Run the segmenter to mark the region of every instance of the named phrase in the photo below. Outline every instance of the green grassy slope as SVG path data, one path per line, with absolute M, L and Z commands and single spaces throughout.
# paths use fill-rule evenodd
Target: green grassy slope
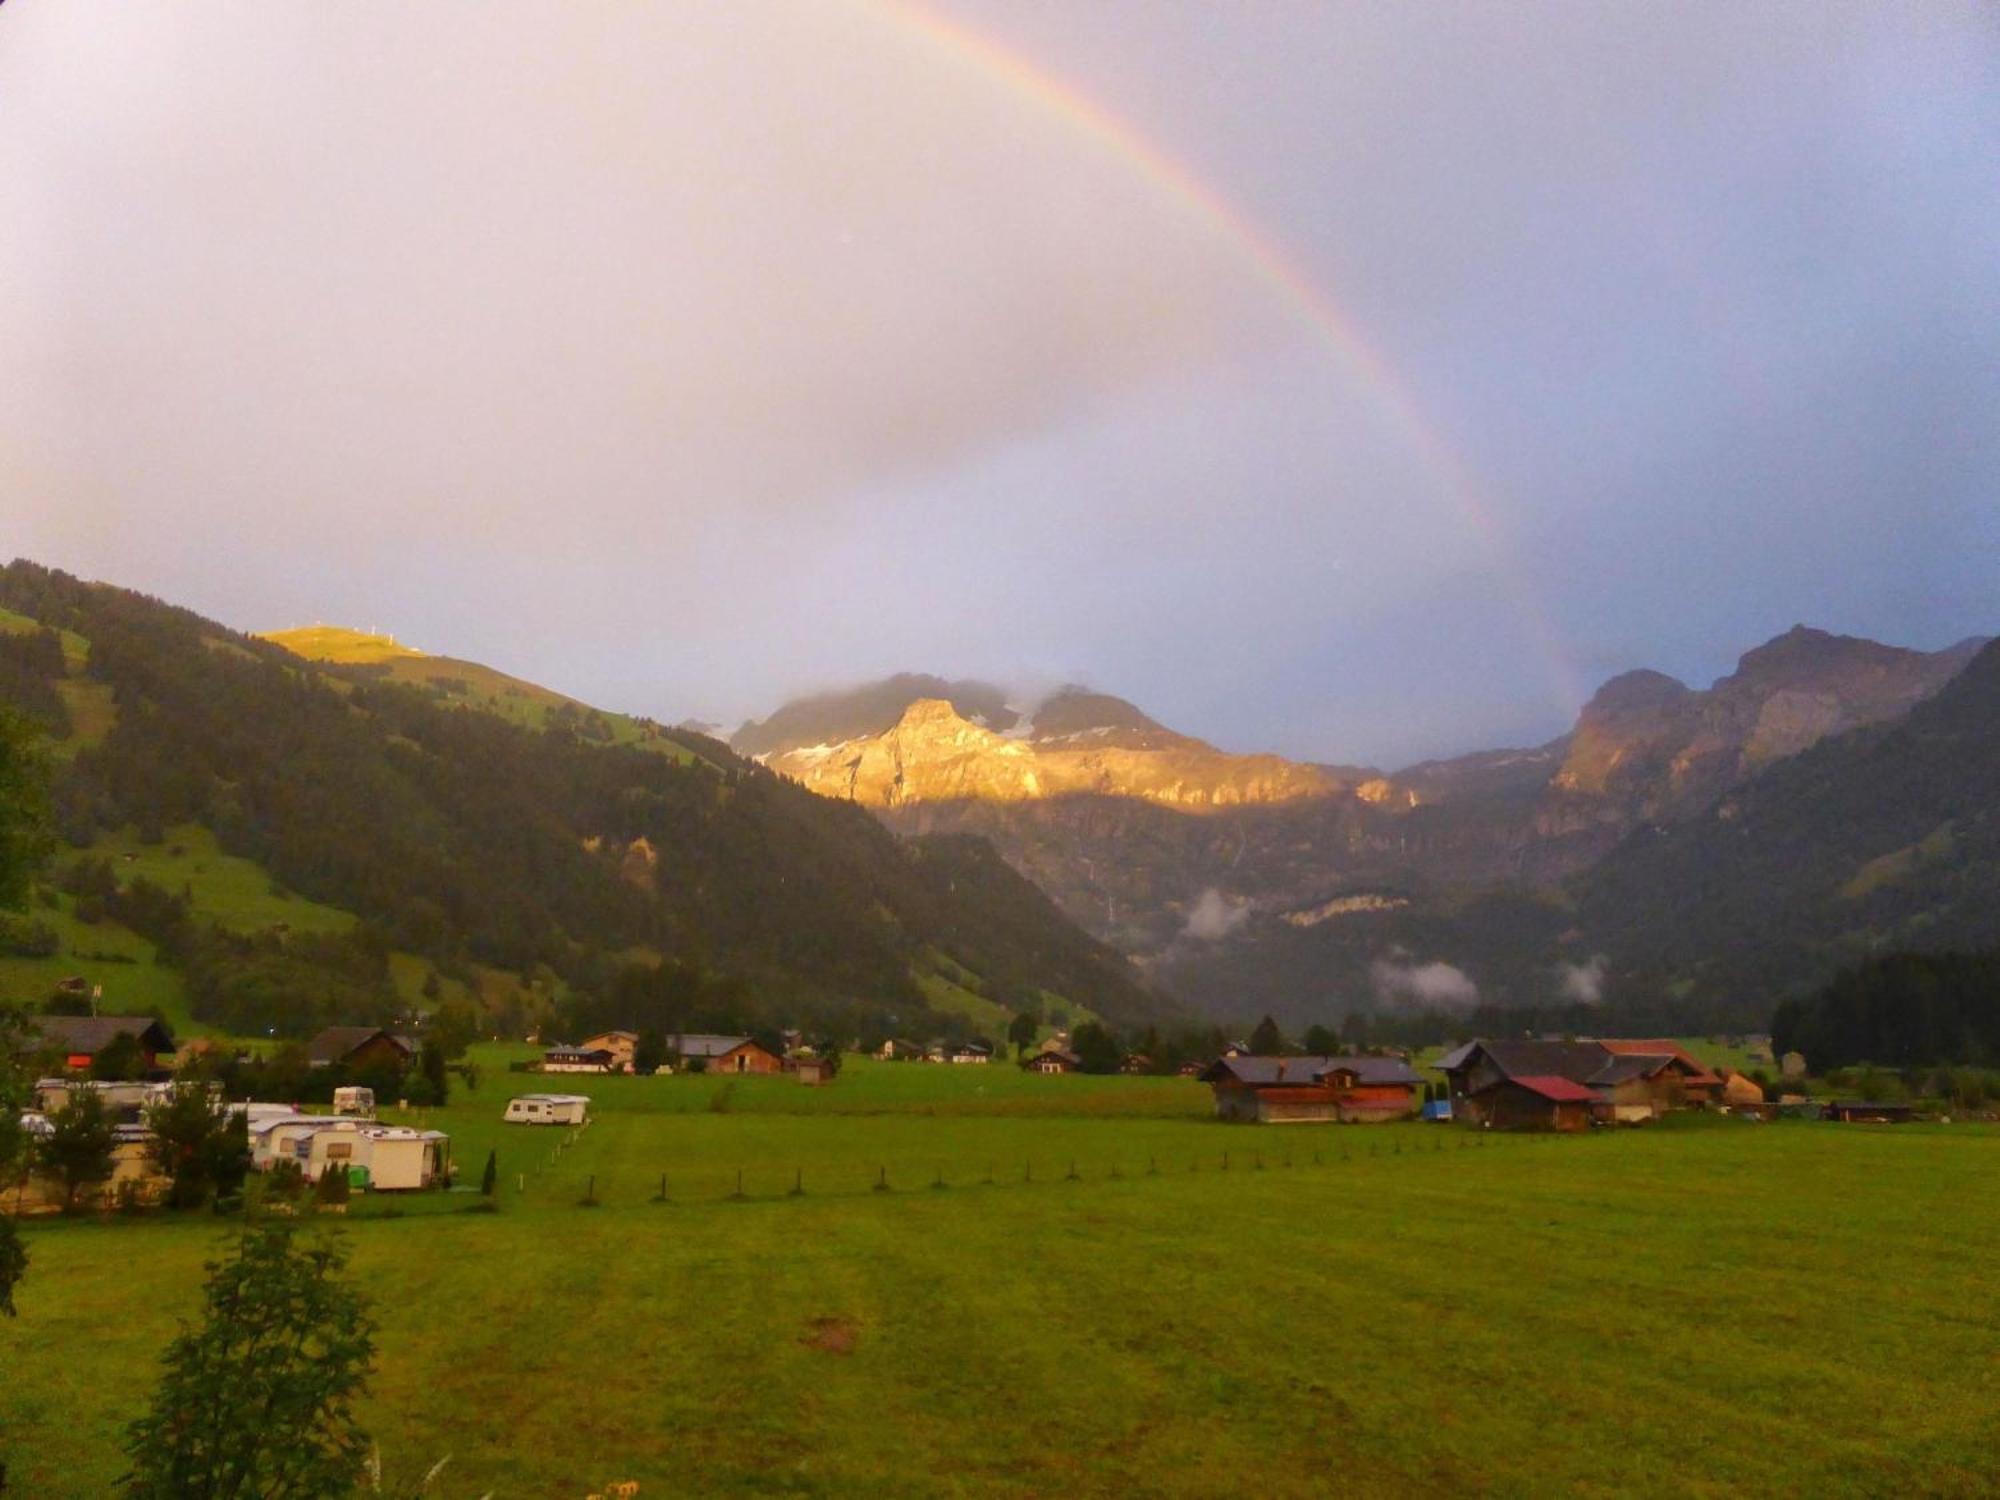
M 477 708 L 530 728 L 545 729 L 561 714 L 571 714 L 609 743 L 639 746 L 684 763 L 701 759 L 693 749 L 634 717 L 597 709 L 555 691 L 474 662 L 424 653 L 386 636 L 339 627 L 323 625 L 264 633 L 260 636 L 306 659 L 366 669 L 371 675 L 428 689 L 449 702 Z
M 2000 1309 L 2000 1133 L 1989 1127 L 1754 1126 L 1703 1122 L 1572 1139 L 1485 1137 L 1421 1126 L 1273 1131 L 1202 1121 L 1204 1089 L 1158 1081 L 1000 1078 L 1003 1071 L 856 1064 L 829 1089 L 743 1080 L 717 1113 L 718 1079 L 590 1080 L 600 1114 L 580 1136 L 497 1123 L 514 1079 L 490 1072 L 479 1094 L 430 1117 L 451 1129 L 471 1177 L 497 1141 L 506 1184 L 499 1215 L 452 1213 L 462 1195 L 363 1205 L 346 1224 L 355 1273 L 381 1316 L 379 1371 L 361 1412 L 394 1472 L 410 1480 L 448 1452 L 452 1493 L 580 1495 L 635 1478 L 645 1494 L 1126 1495 L 1474 1493 L 1495 1496 L 1769 1493 L 1990 1494 L 2000 1419 L 1990 1398 Z M 19 1318 L 0 1323 L 0 1366 L 34 1376 L 0 1382 L 0 1438 L 23 1494 L 99 1495 L 119 1473 L 118 1431 L 142 1407 L 154 1359 L 197 1302 L 201 1265 L 224 1231 L 191 1219 L 31 1225 Z M 981 1089 L 1034 1101 L 1036 1113 L 983 1113 Z M 1126 1094 L 1157 1101 L 1136 1116 L 1106 1107 Z M 601 1208 L 575 1206 L 593 1177 Z M 672 1202 L 649 1202 L 665 1172 Z

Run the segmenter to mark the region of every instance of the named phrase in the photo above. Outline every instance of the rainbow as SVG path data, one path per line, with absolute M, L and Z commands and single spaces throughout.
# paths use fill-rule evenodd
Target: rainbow
M 1326 345 L 1480 542 L 1507 586 L 1520 622 L 1549 673 L 1551 692 L 1564 713 L 1573 712 L 1586 696 L 1580 676 L 1493 507 L 1450 442 L 1426 419 L 1408 387 L 1332 297 L 1308 275 L 1287 248 L 1186 167 L 1105 108 L 1008 47 L 909 0 L 860 0 L 861 5 L 942 57 L 976 70 L 1120 160 L 1217 236 L 1296 319 Z

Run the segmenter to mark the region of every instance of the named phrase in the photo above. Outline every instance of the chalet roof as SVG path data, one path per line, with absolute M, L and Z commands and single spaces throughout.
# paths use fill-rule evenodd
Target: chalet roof
M 668 1038 L 669 1046 L 683 1058 L 710 1058 L 722 1056 L 752 1042 L 752 1038 L 740 1035 L 733 1036 L 714 1034 L 676 1034 Z
M 1396 1058 L 1369 1056 L 1305 1056 L 1289 1057 L 1257 1056 L 1222 1057 L 1197 1076 L 1210 1083 L 1229 1081 L 1256 1088 L 1279 1086 L 1315 1087 L 1332 1071 L 1344 1069 L 1354 1072 L 1359 1083 L 1374 1085 L 1417 1084 L 1423 1081 L 1406 1063 Z
M 1597 1096 L 1593 1090 L 1583 1085 L 1564 1078 L 1548 1075 L 1522 1075 L 1509 1077 L 1510 1082 L 1537 1094 L 1553 1102 L 1593 1102 Z
M 174 1040 L 165 1026 L 151 1016 L 77 1016 L 46 1015 L 33 1018 L 33 1024 L 42 1037 L 71 1053 L 94 1055 L 118 1036 L 130 1035 L 154 1052 L 171 1052 L 175 1050 Z
M 1461 1068 L 1480 1045 L 1476 1040 L 1458 1045 L 1441 1056 L 1432 1066 L 1439 1071 L 1453 1071 Z
M 1033 1056 L 1030 1061 L 1037 1061 L 1047 1058 L 1054 1058 L 1073 1066 L 1080 1066 L 1081 1059 L 1079 1055 L 1073 1052 L 1057 1048 L 1045 1048 Z
M 1603 1087 L 1654 1076 L 1673 1067 L 1677 1059 L 1665 1054 L 1629 1054 L 1612 1056 L 1598 1071 L 1587 1080 L 1592 1086 Z
M 1502 1074 L 1517 1081 L 1530 1077 L 1557 1077 L 1580 1085 L 1590 1080 L 1608 1063 L 1608 1048 L 1596 1042 L 1525 1040 L 1482 1040 L 1472 1044 L 1473 1050 L 1454 1072 L 1471 1066 L 1479 1053 L 1487 1057 Z
M 387 1039 L 407 1055 L 416 1051 L 409 1040 L 379 1027 L 355 1026 L 327 1027 L 311 1039 L 307 1046 L 309 1061 L 316 1063 L 329 1063 L 342 1061 L 379 1036 Z
M 1684 1066 L 1688 1082 L 1713 1086 L 1721 1084 L 1719 1077 L 1672 1039 L 1628 1039 L 1608 1038 L 1598 1040 L 1596 1044 L 1613 1053 L 1624 1055 L 1642 1054 L 1671 1057 Z

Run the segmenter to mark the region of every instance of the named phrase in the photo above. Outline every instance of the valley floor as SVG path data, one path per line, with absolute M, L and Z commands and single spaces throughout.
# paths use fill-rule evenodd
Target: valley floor
M 499 1214 L 464 1213 L 466 1192 L 359 1205 L 342 1231 L 381 1320 L 379 1369 L 363 1413 L 391 1471 L 410 1480 L 450 1452 L 433 1495 L 582 1496 L 631 1478 L 644 1496 L 707 1495 L 1992 1494 L 2000 1474 L 2000 1131 L 1980 1126 L 1851 1127 L 1700 1120 L 1580 1138 L 1495 1137 L 1421 1126 L 1273 1130 L 1206 1121 L 1207 1089 L 1177 1080 L 1026 1078 L 1012 1070 L 858 1064 L 820 1092 L 780 1080 L 575 1080 L 598 1097 L 598 1119 L 576 1138 L 496 1122 L 506 1096 L 534 1085 L 500 1071 L 430 1122 L 450 1130 L 467 1183 L 497 1143 L 504 1186 Z M 119 1430 L 144 1405 L 161 1349 L 198 1303 L 201 1267 L 227 1232 L 205 1217 L 33 1225 L 19 1317 L 0 1325 L 0 1450 L 21 1495 L 102 1496 L 120 1472 Z

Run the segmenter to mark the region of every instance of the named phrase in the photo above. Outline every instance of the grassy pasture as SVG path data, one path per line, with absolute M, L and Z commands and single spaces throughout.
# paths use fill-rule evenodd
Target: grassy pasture
M 1573 1139 L 1484 1137 L 1427 1126 L 1261 1131 L 1202 1119 L 1205 1090 L 1174 1080 L 1028 1078 L 1011 1069 L 854 1064 L 827 1090 L 751 1078 L 523 1080 L 490 1048 L 481 1090 L 438 1112 L 470 1181 L 497 1142 L 505 1180 L 498 1215 L 457 1213 L 469 1194 L 366 1204 L 344 1230 L 382 1318 L 379 1371 L 365 1414 L 391 1465 L 409 1474 L 452 1451 L 444 1494 L 577 1495 L 632 1477 L 647 1495 L 1737 1494 L 1991 1494 L 1999 1449 L 2000 1133 L 1981 1127 L 1864 1128 L 1701 1121 Z M 22 1494 L 100 1495 L 117 1473 L 116 1433 L 143 1401 L 155 1355 L 196 1302 L 199 1267 L 222 1231 L 199 1219 L 33 1225 L 20 1317 L 0 1327 L 0 1436 Z M 505 1097 L 539 1083 L 595 1095 L 598 1119 L 580 1134 L 498 1124 Z M 576 1206 L 591 1175 L 602 1206 Z M 649 1201 L 667 1170 L 673 1201 Z

